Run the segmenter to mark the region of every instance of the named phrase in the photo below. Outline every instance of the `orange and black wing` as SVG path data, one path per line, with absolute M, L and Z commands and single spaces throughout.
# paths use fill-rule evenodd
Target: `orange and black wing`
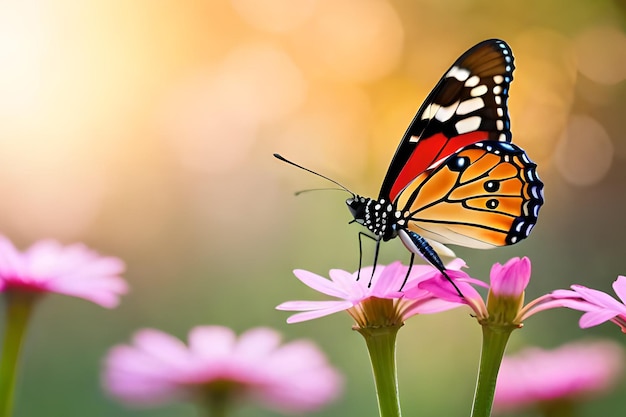
M 463 148 L 432 170 L 423 173 L 400 195 L 398 206 L 409 212 L 407 228 L 427 238 L 446 244 L 453 244 L 476 248 L 486 248 L 513 244 L 527 237 L 536 223 L 539 210 L 543 202 L 543 185 L 536 173 L 536 165 L 530 160 L 522 149 L 510 143 L 494 141 L 484 141 Z
M 504 41 L 497 39 L 490 39 L 477 44 L 460 56 L 444 75 L 423 103 L 402 138 L 388 169 L 380 190 L 379 198 L 394 202 L 398 195 L 421 174 L 465 146 L 485 140 L 511 142 L 510 124 L 507 105 L 509 87 L 513 77 L 514 64 L 512 51 Z

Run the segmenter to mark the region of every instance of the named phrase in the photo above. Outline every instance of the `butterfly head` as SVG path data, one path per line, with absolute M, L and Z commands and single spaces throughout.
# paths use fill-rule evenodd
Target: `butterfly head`
M 380 239 L 387 241 L 397 236 L 397 229 L 404 224 L 404 220 L 400 218 L 401 214 L 395 209 L 395 205 L 391 203 L 383 198 L 377 200 L 356 195 L 346 200 L 346 203 L 354 219 L 351 223 L 355 222 L 365 227 Z
M 354 222 L 364 225 L 366 220 L 367 205 L 370 199 L 356 195 L 346 200 L 346 204 L 350 212 L 354 218 Z

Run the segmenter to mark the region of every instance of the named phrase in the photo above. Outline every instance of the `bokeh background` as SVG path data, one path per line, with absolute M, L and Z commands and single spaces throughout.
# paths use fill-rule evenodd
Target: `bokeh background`
M 110 346 L 127 341 L 134 330 L 153 326 L 182 337 L 196 324 L 224 324 L 241 331 L 261 324 L 279 328 L 288 340 L 305 336 L 318 342 L 347 378 L 344 398 L 317 416 L 376 415 L 376 402 L 365 346 L 346 313 L 288 327 L 285 313 L 273 309 L 285 300 L 321 298 L 294 279 L 291 270 L 301 267 L 324 275 L 330 268 L 356 269 L 358 259 L 357 226 L 349 225 L 344 193 L 329 191 L 292 195 L 297 190 L 329 186 L 323 181 L 271 158 L 274 151 L 338 180 L 359 194 L 375 196 L 397 143 L 425 96 L 456 57 L 480 40 L 498 36 L 512 45 L 517 67 L 509 101 L 514 139 L 533 159 L 545 184 L 546 202 L 532 237 L 513 247 L 483 251 L 458 248 L 457 254 L 469 262 L 471 275 L 486 279 L 491 264 L 517 256 L 530 256 L 534 273 L 526 296 L 530 299 L 576 282 L 607 291 L 618 274 L 626 274 L 625 216 L 626 4 L 617 0 L 494 1 L 280 0 L 214 0 L 196 1 L 144 0 L 69 1 L 7 0 L 0 5 L 0 231 L 23 248 L 45 236 L 68 242 L 82 241 L 104 253 L 124 258 L 132 291 L 117 309 L 110 312 L 80 300 L 52 296 L 39 306 L 28 335 L 15 416 L 194 416 L 191 405 L 174 405 L 160 409 L 132 409 L 116 403 L 100 390 L 101 360 Z M 464 310 L 411 319 L 399 334 L 398 357 L 402 403 L 406 415 L 469 415 L 479 351 L 480 329 Z M 531 318 L 511 339 L 510 351 L 528 345 L 551 347 L 580 338 L 605 337 L 626 343 L 616 326 L 606 325 L 583 332 L 577 325 L 579 312 L 550 311 Z M 580 416 L 623 415 L 626 410 L 624 383 L 611 395 L 585 404 Z M 383 245 L 382 263 L 409 257 L 398 241 Z M 273 415 L 247 406 L 238 416 Z

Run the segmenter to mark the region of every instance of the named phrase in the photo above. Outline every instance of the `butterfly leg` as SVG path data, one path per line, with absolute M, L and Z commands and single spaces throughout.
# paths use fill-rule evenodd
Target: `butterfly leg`
M 359 232 L 358 236 L 359 242 L 359 263 L 357 275 L 357 282 L 360 278 L 360 273 L 362 266 L 363 251 L 362 248 L 362 237 L 364 236 L 368 238 L 376 241 L 374 260 L 372 273 L 368 287 L 371 286 L 372 281 L 373 277 L 377 264 L 378 257 L 380 245 L 380 239 L 377 239 L 364 232 Z
M 380 239 L 376 239 L 376 243 L 375 250 L 373 266 L 372 273 L 370 280 L 368 284 L 368 288 L 371 287 L 372 282 L 373 278 L 377 265 L 379 253 L 380 245 Z
M 402 290 L 407 281 L 413 266 L 415 257 L 415 253 L 411 252 L 411 255 L 408 269 L 406 275 L 400 288 L 399 291 L 403 291 Z
M 404 229 L 398 230 L 398 235 L 403 243 L 412 254 L 419 254 L 424 259 L 440 271 L 444 276 L 453 286 L 461 298 L 464 297 L 460 290 L 447 273 L 445 266 L 438 255 L 429 243 L 423 237 L 412 231 Z M 411 264 L 412 264 L 414 258 L 412 255 Z M 409 278 L 408 277 L 408 274 L 404 281 Z

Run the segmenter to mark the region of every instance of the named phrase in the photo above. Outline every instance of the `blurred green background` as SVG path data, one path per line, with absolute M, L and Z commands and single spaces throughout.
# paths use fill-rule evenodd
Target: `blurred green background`
M 46 236 L 66 242 L 82 241 L 104 253 L 124 258 L 132 291 L 117 310 L 108 311 L 81 300 L 53 296 L 41 303 L 28 334 L 15 416 L 194 416 L 189 405 L 174 405 L 160 409 L 131 409 L 117 403 L 101 392 L 99 378 L 102 359 L 110 346 L 127 341 L 138 327 L 155 327 L 184 338 L 191 326 L 222 323 L 239 331 L 265 324 L 283 331 L 287 340 L 304 337 L 317 341 L 347 377 L 346 396 L 318 416 L 377 416 L 376 401 L 365 346 L 346 313 L 288 327 L 285 313 L 273 310 L 278 303 L 294 299 L 322 299 L 295 279 L 290 271 L 298 267 L 325 275 L 330 268 L 356 269 L 358 259 L 357 226 L 351 224 L 342 192 L 314 192 L 294 198 L 293 191 L 329 185 L 318 178 L 278 162 L 271 156 L 274 151 L 338 180 L 359 194 L 375 196 L 397 143 L 425 96 L 456 57 L 475 43 L 494 36 L 506 40 L 514 51 L 517 67 L 509 101 L 514 141 L 528 151 L 545 183 L 546 202 L 532 237 L 517 246 L 486 251 L 457 248 L 475 277 L 486 279 L 492 263 L 528 255 L 534 264 L 528 299 L 576 282 L 607 291 L 618 274 L 626 274 L 625 215 L 626 4 L 622 1 L 533 1 L 238 0 L 204 1 L 116 0 L 82 2 L 29 0 L 0 2 L 0 231 L 23 248 Z M 466 310 L 411 319 L 399 334 L 398 357 L 402 403 L 406 416 L 469 415 L 479 351 L 480 329 Z M 577 326 L 579 312 L 550 311 L 531 318 L 511 339 L 510 351 L 526 345 L 551 347 L 580 338 L 607 337 L 626 343 L 613 324 L 583 331 Z M 610 396 L 586 403 L 580 416 L 623 415 L 626 411 L 625 384 Z M 398 241 L 383 245 L 382 263 L 409 258 Z M 247 407 L 238 416 L 268 416 L 273 414 Z

